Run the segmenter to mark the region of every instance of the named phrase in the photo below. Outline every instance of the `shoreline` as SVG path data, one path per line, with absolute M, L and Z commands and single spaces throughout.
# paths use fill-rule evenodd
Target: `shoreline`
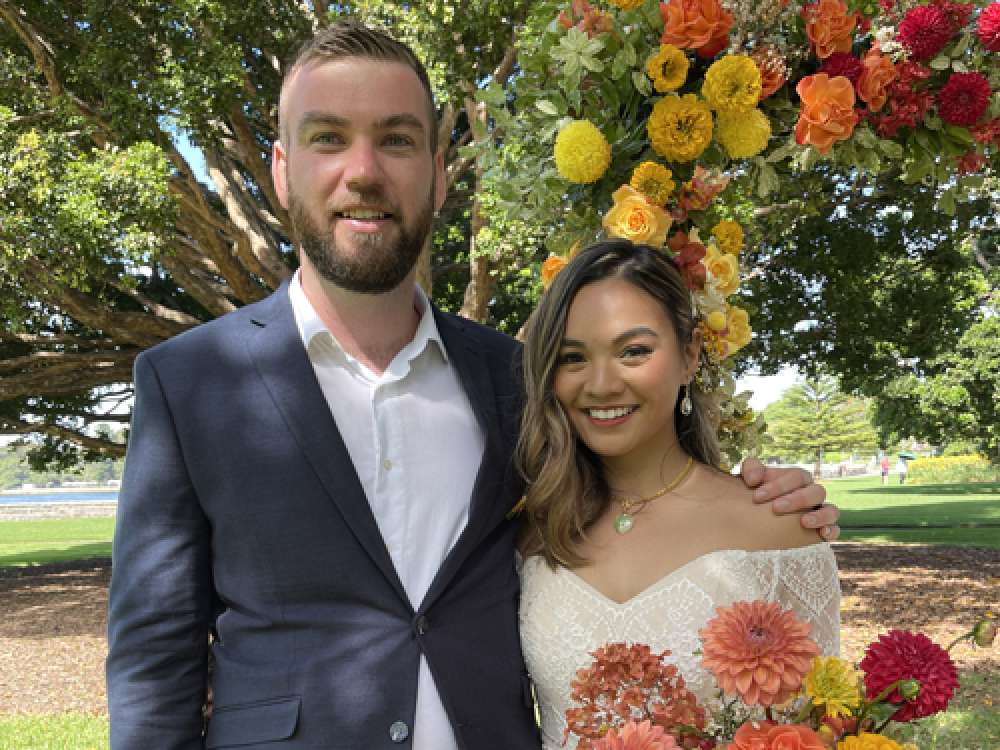
M 79 487 L 54 487 L 44 488 L 38 487 L 27 489 L 8 489 L 0 490 L 0 496 L 19 495 L 56 494 L 91 493 L 100 492 L 104 493 L 109 492 L 120 492 L 120 486 L 98 486 Z

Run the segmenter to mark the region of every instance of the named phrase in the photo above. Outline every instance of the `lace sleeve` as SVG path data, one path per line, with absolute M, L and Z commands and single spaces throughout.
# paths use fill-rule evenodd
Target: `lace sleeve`
M 806 547 L 782 551 L 774 559 L 772 599 L 794 610 L 800 618 L 812 625 L 811 635 L 824 655 L 839 655 L 840 645 L 840 583 L 835 555 L 829 544 L 821 543 Z

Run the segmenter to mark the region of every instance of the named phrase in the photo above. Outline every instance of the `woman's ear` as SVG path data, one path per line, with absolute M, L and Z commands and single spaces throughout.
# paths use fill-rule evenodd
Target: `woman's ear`
M 689 381 L 693 379 L 699 365 L 702 346 L 702 332 L 697 326 L 692 332 L 690 339 L 684 348 L 686 367 L 685 372 Z

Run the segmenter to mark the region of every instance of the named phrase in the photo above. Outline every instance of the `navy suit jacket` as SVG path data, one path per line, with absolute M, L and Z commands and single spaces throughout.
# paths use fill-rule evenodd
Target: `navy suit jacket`
M 388 749 L 409 747 L 412 735 L 400 741 L 400 723 L 413 726 L 419 656 L 425 654 L 461 748 L 471 750 L 538 748 L 539 742 L 517 628 L 518 581 L 514 556 L 515 523 L 506 517 L 524 489 L 510 466 L 522 399 L 516 368 L 518 343 L 484 326 L 435 311 L 438 328 L 485 435 L 484 457 L 472 493 L 468 525 L 440 568 L 423 602 L 414 611 L 399 581 L 358 478 L 307 357 L 284 286 L 269 298 L 199 327 L 141 354 L 135 365 L 136 399 L 114 543 L 109 615 L 108 689 L 112 750 L 192 750 L 203 747 Z M 206 728 L 202 716 L 211 650 L 214 710 Z

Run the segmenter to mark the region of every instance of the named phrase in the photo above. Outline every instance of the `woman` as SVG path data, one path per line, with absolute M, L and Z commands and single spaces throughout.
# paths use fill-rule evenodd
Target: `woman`
M 689 688 L 703 703 L 716 694 L 710 675 L 699 668 L 699 631 L 721 605 L 752 598 L 779 601 L 813 624 L 812 635 L 825 654 L 838 650 L 839 588 L 834 554 L 815 532 L 804 530 L 796 517 L 780 516 L 752 502 L 742 481 L 716 469 L 720 456 L 707 398 L 694 383 L 702 344 L 689 293 L 675 264 L 659 250 L 615 239 L 582 251 L 556 278 L 528 325 L 524 357 L 527 399 L 517 459 L 529 482 L 522 552 L 521 638 L 526 661 L 537 691 L 545 750 L 561 747 L 572 678 L 579 669 L 590 665 L 592 652 L 609 641 L 644 642 L 656 652 L 669 649 Z

